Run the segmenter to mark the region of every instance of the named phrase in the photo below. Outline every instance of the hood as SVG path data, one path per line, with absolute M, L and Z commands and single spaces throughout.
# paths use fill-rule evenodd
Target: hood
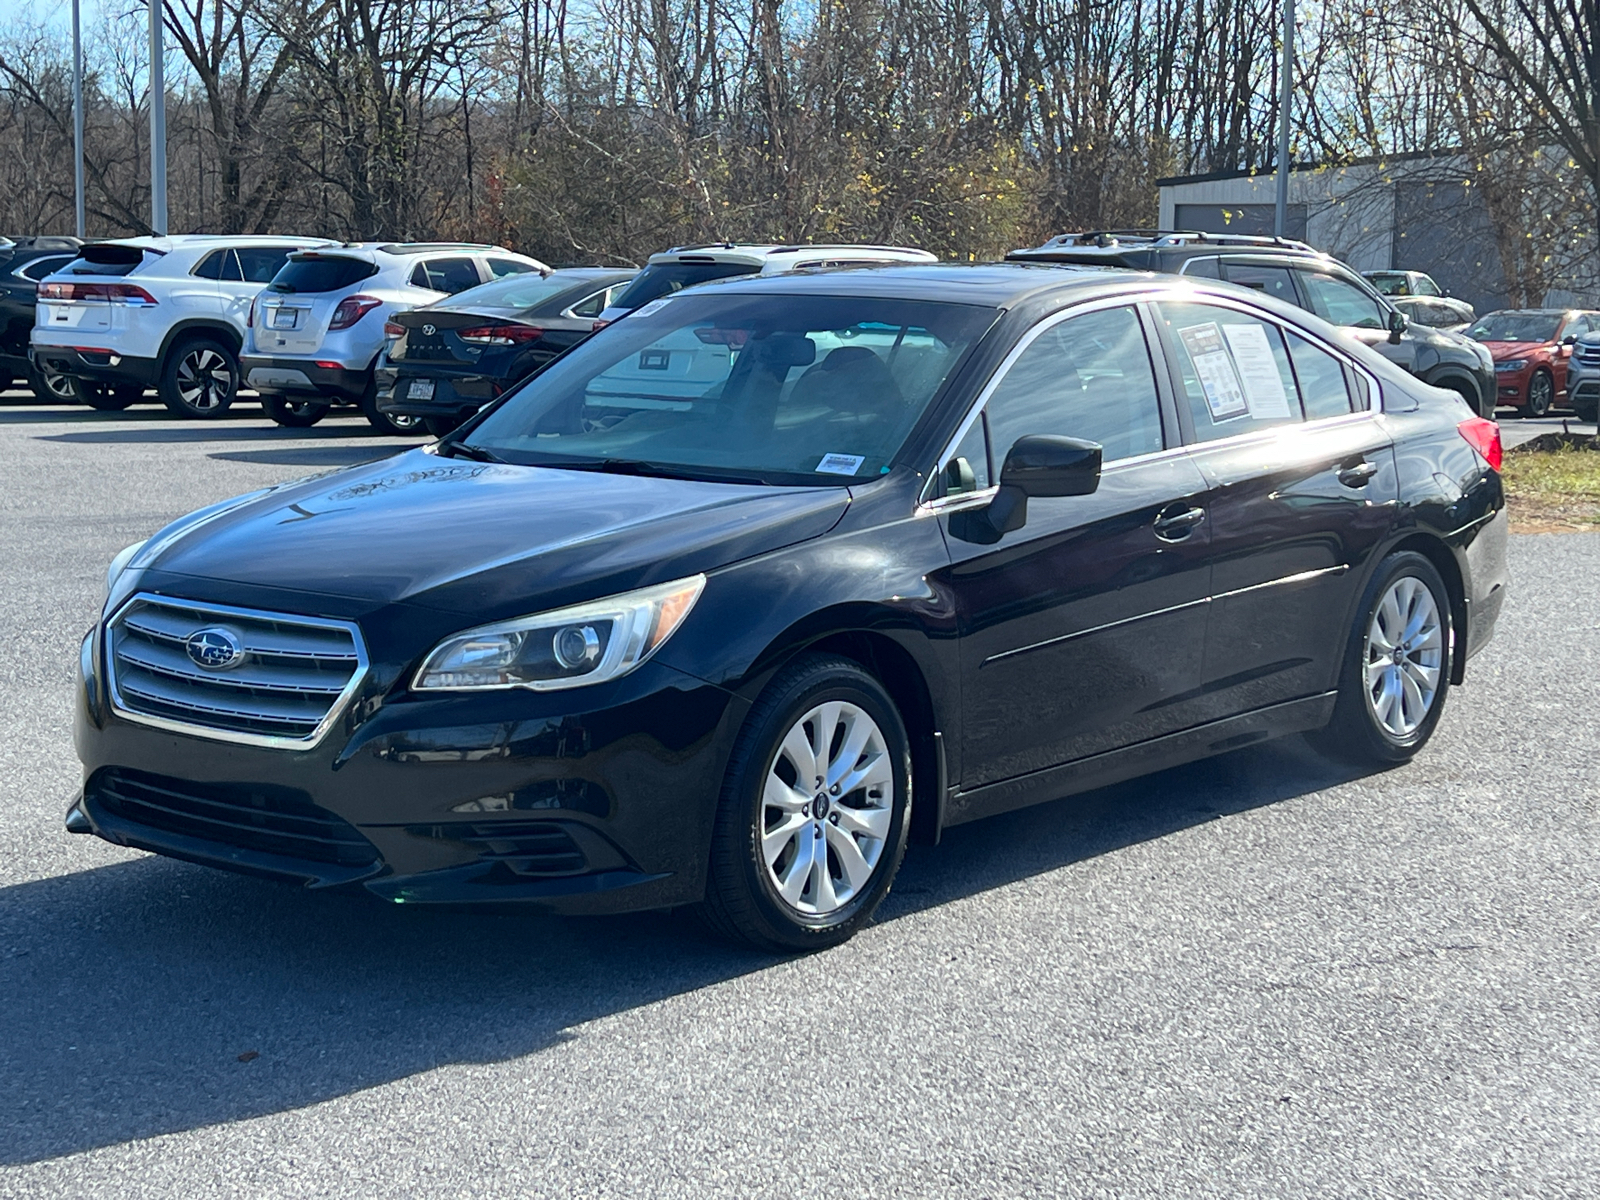
M 1548 351 L 1552 344 L 1549 340 L 1540 340 L 1536 341 L 1482 341 L 1482 345 L 1489 350 L 1496 362 L 1530 356 L 1540 352 Z
M 846 488 L 781 488 L 479 463 L 445 458 L 419 451 L 287 485 L 228 510 L 174 539 L 143 565 L 148 577 L 179 575 L 223 584 L 343 598 L 356 604 L 337 606 L 350 614 L 402 601 L 486 620 L 528 613 L 702 572 L 818 536 L 838 522 L 850 500 Z M 192 598 L 216 599 L 237 589 L 211 586 Z

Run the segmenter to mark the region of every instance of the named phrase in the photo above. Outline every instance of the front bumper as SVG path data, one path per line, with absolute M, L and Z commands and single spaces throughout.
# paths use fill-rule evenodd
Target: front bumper
M 158 362 L 154 359 L 123 355 L 110 348 L 74 347 L 35 343 L 30 349 L 29 359 L 37 367 L 41 366 L 60 373 L 112 385 L 136 385 L 142 388 L 151 388 L 157 385 Z
M 150 727 L 111 710 L 103 683 L 98 634 L 89 635 L 81 655 L 75 737 L 85 781 L 67 822 L 121 845 L 314 888 L 361 889 L 395 903 L 519 902 L 565 913 L 604 913 L 673 906 L 700 899 L 722 773 L 745 706 L 729 693 L 653 661 L 613 684 L 553 693 L 512 691 L 427 698 L 378 686 L 356 697 L 323 742 L 304 752 L 264 748 Z
M 1496 402 L 1499 406 L 1524 407 L 1527 402 L 1528 387 L 1532 376 L 1532 369 L 1525 369 L 1518 372 L 1496 372 L 1495 378 L 1496 388 Z
M 317 396 L 359 402 L 366 392 L 372 377 L 371 370 L 364 368 L 352 368 L 327 360 L 249 355 L 241 355 L 240 365 L 245 384 L 260 393 Z

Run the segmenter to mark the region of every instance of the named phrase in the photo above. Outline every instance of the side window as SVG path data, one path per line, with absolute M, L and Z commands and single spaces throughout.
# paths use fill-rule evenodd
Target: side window
M 224 252 L 220 279 L 224 281 L 240 282 L 244 279 L 237 253 L 231 249 Z
M 244 281 L 259 283 L 269 283 L 286 262 L 289 250 L 261 247 L 247 247 L 236 250 Z
M 1417 277 L 1415 291 L 1418 296 L 1437 296 L 1441 294 L 1431 277 L 1423 275 Z
M 38 259 L 22 268 L 18 274 L 35 282 L 39 282 L 49 275 L 60 269 L 67 263 L 71 261 L 71 256 L 58 256 Z
M 1164 444 L 1152 361 L 1136 311 L 1131 307 L 1120 307 L 1068 318 L 1040 333 L 1010 367 L 988 401 L 987 410 L 995 470 L 999 471 L 1009 450 L 1019 438 L 1030 435 L 1064 435 L 1100 443 L 1106 462 L 1161 450 Z
M 217 250 L 205 256 L 190 273 L 195 276 L 215 280 L 221 279 L 225 260 L 231 252 L 226 250 Z
M 424 261 L 418 264 L 411 277 L 412 285 L 452 294 L 477 286 L 480 281 L 474 262 L 469 258 L 445 258 Z
M 1262 292 L 1299 308 L 1300 304 L 1288 268 L 1228 261 L 1225 265 L 1226 281 Z
M 1346 373 L 1341 363 L 1333 356 L 1291 331 L 1288 336 L 1290 355 L 1306 419 L 1313 420 L 1348 414 L 1352 408 Z
M 1192 259 L 1185 263 L 1181 273 L 1186 276 L 1213 279 L 1220 279 L 1219 260 L 1213 257 Z
M 514 260 L 496 257 L 489 257 L 486 261 L 492 278 L 497 279 L 516 274 L 531 273 L 536 270 L 532 265 Z
M 1280 329 L 1274 324 L 1235 310 L 1210 305 L 1161 303 L 1156 305 L 1165 330 L 1179 388 L 1191 411 L 1197 442 L 1215 440 L 1300 421 L 1299 397 Z
M 571 306 L 569 310 L 574 316 L 591 318 L 596 317 L 604 310 L 611 289 L 604 289 L 579 301 Z
M 1337 326 L 1376 329 L 1387 329 L 1385 314 L 1377 301 L 1353 284 L 1330 275 L 1312 271 L 1301 271 L 1301 280 L 1309 294 L 1312 310 L 1319 316 Z

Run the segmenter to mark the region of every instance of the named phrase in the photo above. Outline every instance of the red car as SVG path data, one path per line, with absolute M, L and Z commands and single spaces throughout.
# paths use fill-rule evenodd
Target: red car
M 1496 311 L 1480 319 L 1466 331 L 1468 336 L 1484 344 L 1494 357 L 1499 406 L 1516 408 L 1519 416 L 1543 417 L 1558 404 L 1566 404 L 1567 363 L 1578 335 L 1600 330 L 1600 313 L 1565 309 L 1519 309 Z

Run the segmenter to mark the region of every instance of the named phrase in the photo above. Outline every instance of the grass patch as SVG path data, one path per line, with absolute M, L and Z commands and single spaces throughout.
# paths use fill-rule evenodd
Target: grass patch
M 1506 451 L 1502 473 L 1507 496 L 1512 532 L 1600 531 L 1600 440 L 1548 434 L 1536 440 L 1546 445 L 1529 444 Z

